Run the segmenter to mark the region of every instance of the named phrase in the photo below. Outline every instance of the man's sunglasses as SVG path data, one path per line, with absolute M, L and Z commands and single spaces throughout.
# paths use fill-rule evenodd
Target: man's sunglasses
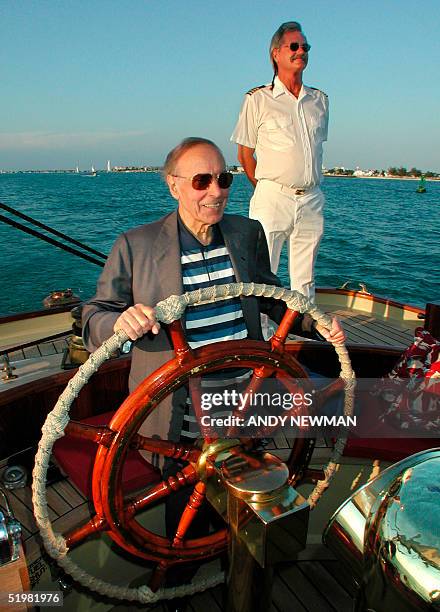
M 292 52 L 296 52 L 301 47 L 304 52 L 309 52 L 311 48 L 311 45 L 307 43 L 304 43 L 300 45 L 298 42 L 293 42 L 289 44 L 291 45 L 284 45 L 289 47 Z
M 221 189 L 227 189 L 231 186 L 233 179 L 233 174 L 225 171 L 221 173 L 216 175 L 215 174 L 205 173 L 197 174 L 192 177 L 187 177 L 176 175 L 171 175 L 174 177 L 190 180 L 192 185 L 193 189 L 198 190 L 204 190 L 208 189 L 214 179 L 218 180 L 218 184 Z

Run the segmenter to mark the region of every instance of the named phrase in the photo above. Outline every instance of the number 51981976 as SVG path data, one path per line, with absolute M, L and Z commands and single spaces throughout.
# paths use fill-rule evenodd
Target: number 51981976
M 13 606 L 15 604 L 24 604 L 52 606 L 63 606 L 63 593 L 58 591 L 47 591 L 43 592 L 35 591 L 25 591 L 18 593 L 0 593 L 0 604 Z

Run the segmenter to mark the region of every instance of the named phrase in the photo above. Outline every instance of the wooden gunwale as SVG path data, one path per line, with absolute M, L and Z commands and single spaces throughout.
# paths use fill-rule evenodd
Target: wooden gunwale
M 398 302 L 389 298 L 379 296 L 365 292 L 354 290 L 340 289 L 324 287 L 320 287 L 316 289 L 316 294 L 323 295 L 327 294 L 332 295 L 342 295 L 359 298 L 393 307 L 399 309 L 418 314 L 423 315 L 425 314 L 425 309 L 414 305 Z
M 32 319 L 65 312 L 70 312 L 72 308 L 79 305 L 81 301 L 76 301 L 64 305 L 50 308 L 31 311 L 9 315 L 0 316 L 0 325 L 7 323 L 23 320 Z
M 55 337 L 64 334 L 72 333 L 72 324 L 74 322 L 69 309 L 54 312 L 40 311 L 31 317 L 14 315 L 11 321 L 11 317 L 0 318 L 0 349 L 1 353 L 12 352 L 18 348 L 34 344 L 43 342 L 51 337 Z
M 72 378 L 77 371 L 77 367 L 73 369 L 60 371 L 43 378 L 25 383 L 23 385 L 11 388 L 4 388 L 0 394 L 0 406 L 5 405 L 22 397 L 31 394 L 35 394 L 42 393 L 46 390 L 67 385 L 68 381 Z M 131 356 L 127 355 L 109 360 L 100 367 L 99 373 L 106 374 L 116 371 L 128 370 L 131 360 Z

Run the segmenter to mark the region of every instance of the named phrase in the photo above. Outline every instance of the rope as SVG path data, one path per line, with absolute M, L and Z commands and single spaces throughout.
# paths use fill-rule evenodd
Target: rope
M 47 417 L 42 429 L 42 437 L 39 444 L 33 472 L 32 495 L 35 518 L 46 550 L 63 568 L 70 575 L 81 584 L 96 591 L 102 595 L 147 603 L 153 603 L 165 598 L 183 597 L 212 587 L 224 581 L 224 573 L 217 573 L 208 577 L 195 579 L 191 584 L 171 588 L 161 589 L 154 593 L 146 586 L 135 588 L 119 587 L 90 575 L 74 563 L 67 555 L 68 550 L 64 537 L 54 531 L 49 517 L 45 487 L 49 462 L 53 444 L 64 435 L 64 430 L 69 420 L 69 410 L 74 400 L 90 378 L 107 359 L 128 340 L 127 333 L 119 330 L 101 345 L 79 369 L 59 398 L 53 410 Z M 279 287 L 250 283 L 234 283 L 201 289 L 178 296 L 171 296 L 155 306 L 157 320 L 164 323 L 170 323 L 181 317 L 188 305 L 213 302 L 235 296 L 252 296 L 270 297 L 283 300 L 290 309 L 307 312 L 319 323 L 327 329 L 331 329 L 331 319 L 327 314 L 323 313 L 304 296 L 297 292 Z M 344 415 L 352 414 L 353 410 L 355 379 L 345 345 L 334 346 L 341 365 L 341 377 L 345 383 L 345 400 Z M 338 439 L 328 464 L 324 469 L 325 477 L 324 481 L 319 481 L 307 500 L 313 508 L 334 476 L 345 445 L 345 439 Z
M 47 231 L 91 253 L 100 257 L 105 261 L 107 259 L 107 255 L 104 254 L 89 246 L 84 243 L 77 240 L 29 216 L 5 204 L 0 202 L 0 208 L 20 218 L 33 224 L 38 227 Z
M 64 244 L 61 242 L 43 234 L 37 230 L 15 221 L 3 215 L 0 215 L 0 221 L 42 240 L 47 242 L 52 245 L 57 247 L 102 267 L 104 266 L 104 262 L 79 251 L 79 250 Z

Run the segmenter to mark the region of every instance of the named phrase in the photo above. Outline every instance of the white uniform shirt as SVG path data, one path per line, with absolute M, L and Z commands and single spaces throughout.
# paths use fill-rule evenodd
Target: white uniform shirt
M 297 98 L 289 92 L 282 82 L 276 76 L 273 91 L 269 85 L 251 90 L 245 97 L 237 124 L 231 137 L 231 141 L 255 149 L 257 161 L 255 176 L 257 180 L 268 179 L 284 185 L 299 188 L 309 188 L 319 185 L 321 181 L 322 155 L 322 142 L 327 140 L 328 124 L 328 98 L 323 92 L 303 85 Z

